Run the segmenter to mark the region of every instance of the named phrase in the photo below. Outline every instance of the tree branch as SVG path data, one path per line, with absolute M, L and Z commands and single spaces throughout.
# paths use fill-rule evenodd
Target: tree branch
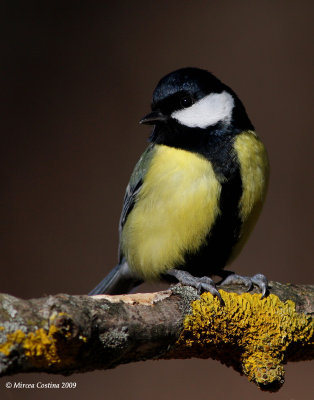
M 216 359 L 245 375 L 262 389 L 270 391 L 278 390 L 284 381 L 283 365 L 289 361 L 309 360 L 314 358 L 314 326 L 313 322 L 314 302 L 314 286 L 283 284 L 271 282 L 269 296 L 261 301 L 261 294 L 243 293 L 244 287 L 229 287 L 220 292 L 225 303 L 223 307 L 209 292 L 198 296 L 194 288 L 177 285 L 168 290 L 156 293 L 113 296 L 72 296 L 64 294 L 36 299 L 24 300 L 5 294 L 0 295 L 0 376 L 24 372 L 37 371 L 62 374 L 112 368 L 124 363 L 150 359 L 166 359 L 198 357 Z

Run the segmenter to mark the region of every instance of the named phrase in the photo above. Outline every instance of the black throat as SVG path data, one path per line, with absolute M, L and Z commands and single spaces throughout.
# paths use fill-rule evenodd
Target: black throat
M 176 148 L 185 150 L 202 155 L 211 162 L 214 170 L 219 180 L 223 181 L 227 180 L 235 173 L 238 168 L 238 161 L 233 146 L 234 141 L 236 134 L 241 132 L 230 127 L 226 127 L 222 124 L 217 124 L 206 129 L 196 128 L 190 128 L 179 124 L 172 120 L 170 123 L 156 125 L 150 137 L 150 141 L 157 144 L 161 144 Z

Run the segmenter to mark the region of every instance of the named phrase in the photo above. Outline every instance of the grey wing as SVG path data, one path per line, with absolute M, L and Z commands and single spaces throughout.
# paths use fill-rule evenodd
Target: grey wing
M 142 187 L 143 181 L 154 153 L 155 149 L 154 145 L 150 144 L 144 152 L 138 161 L 131 176 L 129 183 L 126 189 L 126 192 L 124 198 L 122 210 L 119 223 L 119 236 L 121 239 L 121 235 L 123 228 L 128 216 L 132 210 L 135 204 L 138 195 Z M 119 245 L 119 256 L 121 260 L 120 246 Z
M 142 186 L 143 179 L 139 179 L 135 184 L 135 185 L 128 184 L 124 198 L 124 200 L 121 214 L 119 224 L 119 235 L 121 235 L 122 230 L 128 216 L 132 209 L 133 209 L 137 195 L 140 191 Z

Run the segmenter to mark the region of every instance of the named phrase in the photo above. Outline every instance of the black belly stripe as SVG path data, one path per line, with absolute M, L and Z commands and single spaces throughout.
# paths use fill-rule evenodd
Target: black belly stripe
M 239 169 L 237 169 L 231 178 L 226 182 L 222 184 L 220 200 L 220 208 L 221 212 L 214 225 L 207 236 L 206 243 L 194 254 L 186 254 L 185 258 L 186 264 L 180 268 L 187 270 L 195 276 L 213 275 L 225 266 L 234 246 L 238 242 L 241 225 L 241 220 L 238 211 L 238 207 L 242 192 L 242 183 Z
M 239 204 L 242 194 L 242 182 L 239 163 L 233 147 L 233 140 L 222 143 L 222 148 L 218 149 L 213 153 L 206 154 L 207 158 L 211 161 L 216 175 L 219 179 L 221 183 L 221 192 L 219 202 L 220 213 L 214 225 L 210 230 L 207 237 L 206 242 L 195 254 L 185 254 L 186 265 L 182 268 L 197 276 L 210 275 L 214 274 L 223 268 L 226 264 L 234 246 L 238 242 L 241 225 L 241 220 L 239 214 Z
M 239 216 L 239 204 L 242 194 L 242 182 L 240 168 L 238 158 L 233 146 L 235 138 L 242 130 L 237 130 L 230 127 L 226 131 L 223 126 L 218 125 L 205 131 L 197 128 L 189 128 L 175 125 L 170 129 L 156 126 L 152 135 L 151 140 L 153 142 L 179 148 L 200 154 L 209 160 L 213 167 L 215 174 L 221 185 L 221 192 L 219 202 L 220 214 L 213 226 L 209 228 L 207 239 L 203 246 L 194 253 L 186 253 L 184 256 L 186 264 L 175 267 L 186 270 L 195 276 L 209 276 L 222 269 L 226 264 L 231 254 L 232 249 L 239 239 L 239 234 L 241 227 L 241 220 Z

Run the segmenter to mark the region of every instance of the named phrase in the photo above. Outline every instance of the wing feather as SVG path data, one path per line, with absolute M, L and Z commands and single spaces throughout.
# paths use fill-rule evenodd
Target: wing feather
M 119 236 L 121 239 L 121 234 L 126 221 L 135 204 L 138 195 L 142 187 L 143 181 L 148 169 L 155 150 L 154 148 L 154 144 L 150 144 L 144 152 L 138 161 L 134 169 L 125 193 L 122 210 L 119 223 Z M 120 253 L 120 245 L 119 247 L 119 255 Z

